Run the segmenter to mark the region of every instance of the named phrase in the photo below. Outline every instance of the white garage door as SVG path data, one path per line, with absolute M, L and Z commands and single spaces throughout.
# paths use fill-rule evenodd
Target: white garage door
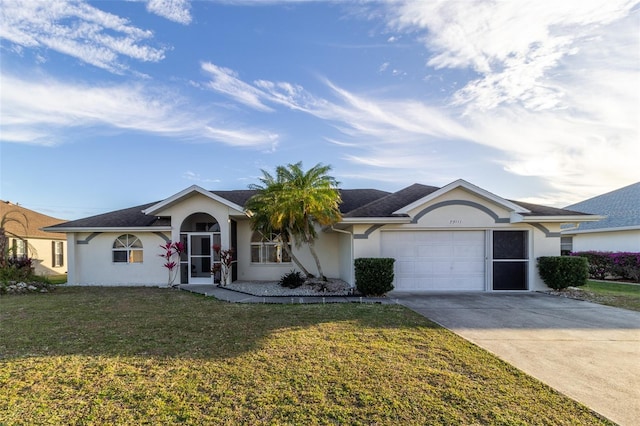
M 485 231 L 427 231 L 395 232 L 389 231 L 381 233 L 382 256 L 395 258 L 395 289 L 403 291 L 415 290 L 428 291 L 480 291 L 485 290 Z

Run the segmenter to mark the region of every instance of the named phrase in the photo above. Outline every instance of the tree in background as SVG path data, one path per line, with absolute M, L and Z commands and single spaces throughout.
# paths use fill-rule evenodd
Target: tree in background
M 29 221 L 27 217 L 22 213 L 18 211 L 9 211 L 4 213 L 0 219 L 0 268 L 6 267 L 10 249 L 8 246 L 8 237 L 13 237 L 24 241 L 23 237 L 22 237 L 5 229 L 7 223 L 15 222 L 24 229 L 25 234 L 26 234 Z

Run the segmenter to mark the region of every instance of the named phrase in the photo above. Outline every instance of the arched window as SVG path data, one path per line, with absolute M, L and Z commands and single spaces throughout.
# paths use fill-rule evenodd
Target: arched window
M 123 234 L 114 241 L 112 253 L 113 262 L 118 263 L 142 263 L 143 259 L 143 246 L 140 240 L 135 235 L 129 234 Z
M 251 245 L 251 263 L 290 263 L 291 259 L 287 253 L 283 248 L 283 242 L 279 234 L 274 233 L 268 236 L 264 235 L 258 231 L 256 231 L 252 234 Z M 288 244 L 290 249 L 292 247 Z

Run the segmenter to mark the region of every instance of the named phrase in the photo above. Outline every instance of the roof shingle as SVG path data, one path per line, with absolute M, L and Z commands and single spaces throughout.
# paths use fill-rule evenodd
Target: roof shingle
M 618 228 L 635 227 L 640 226 L 640 181 L 622 188 L 583 201 L 566 207 L 567 208 L 585 213 L 602 215 L 607 217 L 601 221 L 581 224 L 579 229 L 582 231 L 588 230 Z

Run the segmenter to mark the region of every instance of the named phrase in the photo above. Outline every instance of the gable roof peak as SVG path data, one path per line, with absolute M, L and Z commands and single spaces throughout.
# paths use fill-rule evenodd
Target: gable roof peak
M 475 185 L 463 179 L 458 179 L 440 188 L 436 188 L 436 190 L 406 205 L 394 212 L 394 214 L 408 214 L 409 211 L 423 204 L 443 195 L 456 189 L 461 188 L 469 192 L 503 207 L 515 213 L 530 213 L 530 210 L 520 205 L 505 199 Z
M 189 187 L 141 211 L 146 215 L 154 215 L 163 209 L 169 207 L 182 200 L 189 197 L 194 193 L 197 193 L 214 200 L 239 211 L 244 211 L 243 207 L 219 195 L 212 191 L 209 191 L 197 185 L 194 184 Z

